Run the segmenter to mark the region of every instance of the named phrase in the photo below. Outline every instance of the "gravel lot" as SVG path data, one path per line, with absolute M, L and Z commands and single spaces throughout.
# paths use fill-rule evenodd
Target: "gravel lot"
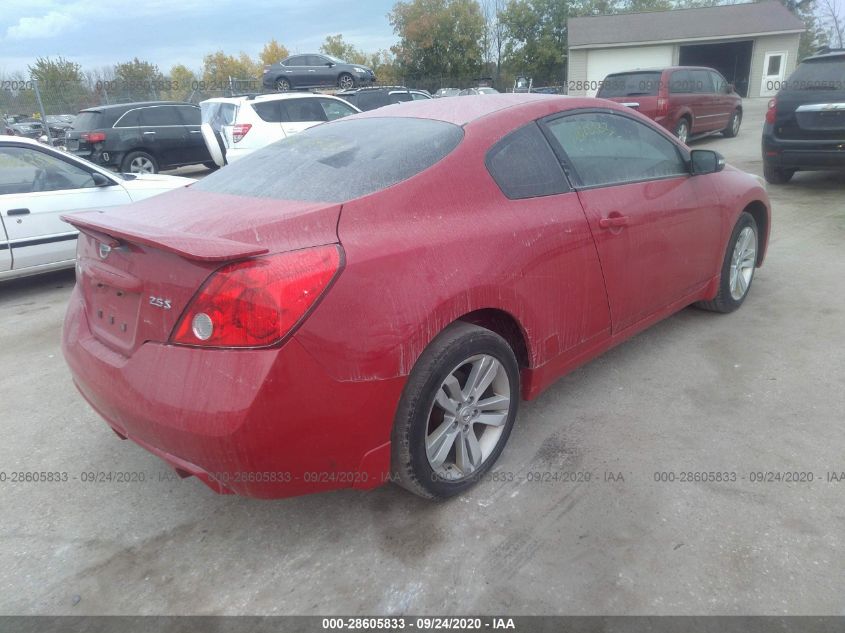
M 842 583 L 845 566 L 845 482 L 827 482 L 827 472 L 845 472 L 845 367 L 843 351 L 845 324 L 845 175 L 800 172 L 788 187 L 770 187 L 774 211 L 770 253 L 742 310 L 725 317 L 688 308 L 560 381 L 535 402 L 525 404 L 497 471 L 514 473 L 523 481 L 482 483 L 465 497 L 439 504 L 422 501 L 391 485 L 368 493 L 348 491 L 271 502 L 216 495 L 195 479 L 177 480 L 158 458 L 116 437 L 75 392 L 59 350 L 61 321 L 74 278 L 71 272 L 0 285 L 0 401 L 4 406 L 0 471 L 61 471 L 70 474 L 67 483 L 0 483 L 0 613 L 5 614 L 445 614 L 845 614 Z M 760 134 L 765 101 L 746 101 L 747 115 L 738 139 L 709 138 L 693 145 L 718 149 L 736 166 L 761 175 Z M 655 482 L 654 472 L 735 471 L 735 483 Z M 134 471 L 148 474 L 145 483 L 88 483 L 83 472 Z M 560 470 L 592 473 L 590 482 L 538 483 L 527 473 Z M 752 472 L 812 472 L 812 483 L 754 482 Z

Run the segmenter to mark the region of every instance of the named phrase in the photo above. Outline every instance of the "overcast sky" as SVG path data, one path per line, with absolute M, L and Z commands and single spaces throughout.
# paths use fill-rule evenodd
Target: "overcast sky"
M 23 71 L 39 56 L 63 56 L 81 64 L 86 71 L 137 58 L 156 63 L 165 74 L 176 63 L 183 63 L 193 69 L 200 69 L 204 54 L 220 49 L 232 55 L 243 50 L 255 58 L 265 42 L 274 37 L 294 52 L 316 51 L 327 35 L 342 33 L 347 40 L 368 52 L 388 47 L 396 41 L 386 15 L 396 0 L 68 0 L 0 0 L 0 73 Z

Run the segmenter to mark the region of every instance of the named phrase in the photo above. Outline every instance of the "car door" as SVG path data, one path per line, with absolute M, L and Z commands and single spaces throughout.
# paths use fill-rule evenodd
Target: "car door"
M 0 212 L 11 252 L 11 263 L 14 270 L 72 260 L 75 256 L 77 232 L 58 217 L 63 213 L 82 209 L 107 207 L 132 202 L 126 190 L 118 184 L 96 187 L 90 170 L 75 162 L 47 150 L 21 146 L 1 146 L 0 152 L 5 168 L 17 174 L 14 192 L 4 182 L 0 190 Z
M 278 101 L 281 110 L 282 130 L 286 136 L 291 136 L 320 123 L 328 120 L 326 112 L 321 106 L 317 98 L 303 97 L 301 98 L 292 98 Z
M 721 129 L 726 125 L 721 123 L 721 116 L 718 100 L 710 73 L 706 70 L 700 69 L 693 69 L 689 71 L 693 88 L 693 106 L 694 119 L 691 131 L 695 134 Z
M 293 87 L 304 87 L 309 85 L 309 76 L 307 62 L 307 57 L 303 55 L 299 55 L 288 58 L 283 65 L 284 71 L 283 76 L 287 78 Z
M 7 235 L 5 230 L 5 226 L 2 215 L 0 213 L 0 274 L 11 269 L 11 251 Z
M 720 240 L 722 220 L 719 201 L 710 176 L 690 176 L 686 157 L 678 145 L 661 132 L 631 116 L 609 111 L 582 111 L 546 120 L 546 126 L 574 183 L 591 228 L 604 274 L 615 334 L 662 309 L 699 291 L 718 270 L 722 254 L 716 246 Z
M 159 168 L 163 169 L 173 165 L 184 164 L 185 160 L 187 141 L 187 131 L 175 106 L 166 105 L 148 106 L 139 109 L 142 145 L 146 150 L 153 154 L 159 163 Z
M 181 122 L 184 126 L 184 133 L 183 137 L 185 140 L 183 162 L 186 164 L 195 164 L 208 162 L 211 160 L 211 156 L 203 138 L 201 126 L 202 122 L 201 112 L 199 107 L 192 105 L 181 105 L 175 107 L 180 116 Z
M 720 116 L 713 119 L 718 120 L 718 124 L 715 129 L 722 130 L 728 127 L 735 108 L 735 98 L 726 79 L 718 71 L 710 70 L 708 72 L 714 87 L 714 95 L 715 111 Z
M 337 78 L 339 74 L 336 62 L 325 57 L 317 55 L 308 55 L 309 69 L 314 69 L 314 75 L 319 86 L 335 86 L 337 83 Z

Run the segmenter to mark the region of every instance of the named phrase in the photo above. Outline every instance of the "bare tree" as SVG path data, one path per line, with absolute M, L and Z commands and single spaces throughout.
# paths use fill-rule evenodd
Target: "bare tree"
M 819 9 L 822 20 L 829 33 L 831 43 L 843 49 L 843 41 L 845 38 L 845 10 L 842 5 L 842 0 L 821 0 Z
M 504 0 L 482 0 L 482 11 L 484 15 L 486 25 L 483 43 L 485 62 L 495 66 L 495 81 L 499 82 L 505 39 L 505 26 L 500 19 L 505 4 Z

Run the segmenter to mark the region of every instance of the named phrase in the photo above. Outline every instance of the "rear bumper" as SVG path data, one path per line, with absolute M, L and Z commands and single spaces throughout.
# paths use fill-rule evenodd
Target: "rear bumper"
M 833 140 L 829 141 L 781 139 L 774 136 L 767 125 L 763 132 L 762 147 L 763 159 L 767 164 L 784 169 L 813 170 L 828 170 L 845 169 L 845 140 Z
M 125 152 L 114 152 L 106 150 L 72 150 L 70 153 L 101 166 L 118 168 L 122 161 Z
M 350 382 L 334 381 L 294 337 L 280 349 L 254 350 L 205 350 L 147 342 L 128 359 L 102 344 L 89 329 L 79 288 L 73 292 L 64 324 L 63 351 L 78 390 L 91 405 L 121 437 L 128 438 L 162 458 L 182 476 L 195 475 L 217 492 L 232 492 L 252 497 L 277 498 L 348 487 L 373 488 L 385 482 L 389 467 L 389 437 L 404 378 Z

